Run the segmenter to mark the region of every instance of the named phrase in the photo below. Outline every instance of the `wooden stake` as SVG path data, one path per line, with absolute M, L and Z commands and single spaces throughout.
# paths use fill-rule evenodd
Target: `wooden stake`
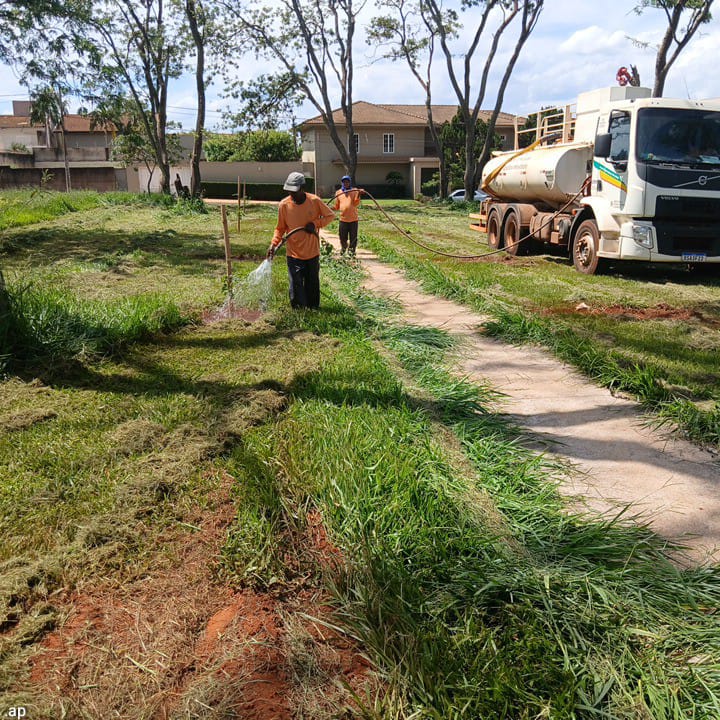
M 246 185 L 244 181 L 243 183 L 243 211 L 245 211 L 246 207 Z
M 232 277 L 231 254 L 229 232 L 228 225 L 226 204 L 221 204 L 221 214 L 222 218 L 226 265 L 228 295 L 232 298 Z
M 240 231 L 241 205 L 241 193 L 240 195 L 241 187 L 241 181 L 238 175 L 237 190 L 237 228 L 238 234 Z

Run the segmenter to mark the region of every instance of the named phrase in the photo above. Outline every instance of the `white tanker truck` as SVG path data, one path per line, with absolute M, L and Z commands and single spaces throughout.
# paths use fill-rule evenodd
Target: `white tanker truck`
M 498 154 L 484 166 L 482 189 L 489 194 L 470 227 L 487 233 L 489 246 L 514 254 L 525 253 L 546 243 L 566 247 L 578 272 L 590 275 L 602 270 L 611 260 L 705 264 L 720 264 L 720 102 L 689 101 L 650 97 L 650 89 L 628 86 L 597 90 L 579 95 L 573 134 L 566 129 L 560 142 L 545 145 L 541 140 L 527 148 Z

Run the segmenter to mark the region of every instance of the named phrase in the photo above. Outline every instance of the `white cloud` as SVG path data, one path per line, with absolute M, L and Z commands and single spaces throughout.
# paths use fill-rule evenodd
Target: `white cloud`
M 617 30 L 611 33 L 596 25 L 594 25 L 575 32 L 558 46 L 558 51 L 563 54 L 582 55 L 595 55 L 602 51 L 611 51 L 619 49 L 629 43 L 625 34 L 622 30 Z

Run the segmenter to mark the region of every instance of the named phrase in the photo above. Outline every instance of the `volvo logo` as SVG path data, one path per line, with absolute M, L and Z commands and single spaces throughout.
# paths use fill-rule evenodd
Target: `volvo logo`
M 708 175 L 700 175 L 697 179 L 684 183 L 679 184 L 674 186 L 674 188 L 678 188 L 687 187 L 692 185 L 697 184 L 702 187 L 706 186 L 708 182 L 720 179 L 720 175 L 706 176 Z

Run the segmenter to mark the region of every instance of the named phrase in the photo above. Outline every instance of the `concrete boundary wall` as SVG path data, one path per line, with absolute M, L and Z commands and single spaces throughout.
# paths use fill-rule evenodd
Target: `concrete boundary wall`
M 247 183 L 271 183 L 283 184 L 289 173 L 297 171 L 302 172 L 303 166 L 301 161 L 285 162 L 214 162 L 202 161 L 200 165 L 201 179 L 206 182 L 237 182 L 238 178 Z M 171 187 L 177 173 L 179 174 L 183 184 L 189 187 L 191 171 L 189 165 L 171 166 Z M 138 191 L 145 192 L 147 188 L 148 172 L 145 167 L 138 167 L 136 173 L 129 169 L 128 174 L 137 175 Z M 152 175 L 151 191 L 160 192 L 160 172 L 156 169 Z

